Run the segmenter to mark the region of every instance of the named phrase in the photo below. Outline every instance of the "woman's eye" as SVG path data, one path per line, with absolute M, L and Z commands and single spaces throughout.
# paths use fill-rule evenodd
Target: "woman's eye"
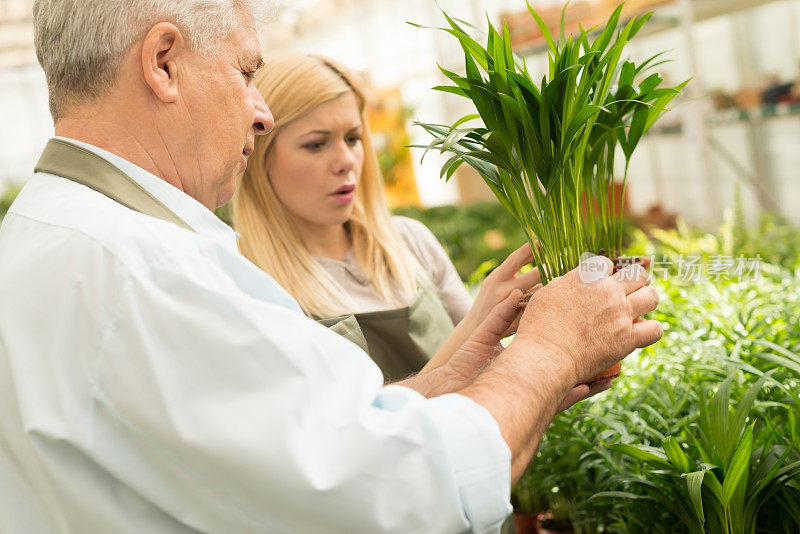
M 317 151 L 324 147 L 324 142 L 312 142 L 304 145 L 302 146 L 307 149 L 311 151 Z
M 361 138 L 360 136 L 350 136 L 346 138 L 346 142 L 350 145 L 355 145 L 360 142 Z

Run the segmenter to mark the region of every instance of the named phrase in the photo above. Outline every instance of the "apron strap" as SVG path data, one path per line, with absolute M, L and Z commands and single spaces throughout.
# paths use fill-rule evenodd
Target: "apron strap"
M 195 230 L 139 184 L 111 163 L 100 156 L 84 148 L 60 139 L 50 139 L 47 144 L 35 168 L 35 172 L 42 172 L 62 177 L 90 188 L 125 206 L 134 211 L 172 223 L 191 231 Z

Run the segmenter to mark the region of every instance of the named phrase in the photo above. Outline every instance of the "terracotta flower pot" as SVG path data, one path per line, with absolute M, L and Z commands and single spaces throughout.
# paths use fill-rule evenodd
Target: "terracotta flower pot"
M 621 362 L 618 362 L 611 367 L 594 376 L 583 384 L 591 385 L 600 383 L 612 380 L 620 376 L 621 372 Z
M 539 532 L 537 527 L 538 521 L 538 515 L 534 513 L 524 513 L 515 511 L 513 514 L 513 521 L 516 534 L 538 534 Z
M 553 519 L 553 514 L 549 511 L 541 513 L 537 517 L 537 524 L 538 534 L 574 534 L 574 531 L 571 525 L 567 524 L 556 523 Z

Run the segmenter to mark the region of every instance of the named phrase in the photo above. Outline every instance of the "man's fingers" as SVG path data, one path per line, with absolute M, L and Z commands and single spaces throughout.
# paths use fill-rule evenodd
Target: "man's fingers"
M 613 385 L 613 379 L 611 380 L 607 380 L 589 385 L 589 390 L 590 388 L 589 394 L 584 398 L 588 398 L 608 389 Z
M 650 281 L 649 275 L 642 265 L 636 264 L 632 264 L 621 269 L 612 276 L 615 279 L 624 286 L 626 294 L 630 294 L 642 287 L 649 285 Z
M 632 317 L 637 318 L 655 309 L 659 301 L 658 291 L 651 286 L 644 286 L 629 294 L 627 297 L 630 307 Z
M 635 343 L 635 346 L 641 348 L 652 344 L 660 340 L 663 334 L 663 326 L 659 321 L 651 320 L 647 320 L 634 323 L 632 327 L 633 342 Z
M 597 383 L 591 385 L 583 384 L 574 387 L 562 401 L 558 408 L 558 412 L 562 412 L 575 404 L 610 388 L 612 384 L 611 380 L 608 381 Z
M 580 385 L 576 386 L 570 390 L 557 408 L 557 412 L 561 412 L 569 408 L 578 402 L 588 397 L 590 392 L 590 387 L 584 383 Z
M 533 259 L 533 254 L 529 244 L 525 243 L 509 255 L 495 270 L 501 278 L 511 278 L 525 265 L 529 264 Z

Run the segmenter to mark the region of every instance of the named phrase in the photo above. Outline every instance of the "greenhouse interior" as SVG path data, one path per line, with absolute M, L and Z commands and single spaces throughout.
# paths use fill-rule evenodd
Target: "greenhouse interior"
M 82 347 L 119 347 L 114 328 L 78 343 L 88 329 L 64 317 L 99 317 L 102 290 L 125 302 L 126 285 L 111 287 L 106 267 L 81 257 L 87 271 L 69 274 L 81 246 L 30 221 L 65 221 L 123 264 L 148 235 L 161 246 L 183 229 L 128 231 L 102 221 L 112 207 L 97 208 L 43 162 L 54 143 L 76 140 L 174 186 L 174 182 L 125 153 L 97 120 L 76 113 L 68 126 L 54 94 L 53 53 L 71 57 L 52 25 L 101 12 L 102 0 L 0 0 L 0 296 L 0 354 L 0 480 L 0 532 L 406 532 L 799 534 L 800 530 L 800 30 L 800 0 L 277 0 L 249 13 L 265 64 L 249 83 L 256 115 L 240 164 L 236 147 L 230 194 L 210 205 L 185 182 L 176 192 L 225 223 L 214 232 L 236 231 L 231 259 L 204 242 L 168 245 L 179 255 L 192 246 L 210 257 L 207 276 L 227 277 L 171 317 L 185 288 L 171 265 L 166 286 L 155 330 L 197 327 L 214 351 L 239 334 L 227 356 L 277 358 L 272 351 L 320 351 L 301 363 L 252 364 L 250 377 L 204 364 L 204 351 L 162 366 L 156 335 L 99 356 L 99 361 L 133 360 L 114 370 L 81 355 Z M 118 99 L 130 90 L 132 108 L 163 97 L 141 61 L 154 30 L 172 20 L 130 15 L 144 30 L 130 38 L 118 75 L 106 84 Z M 462 389 L 422 391 L 415 378 L 451 367 L 481 332 L 496 340 Z M 566 386 L 541 384 L 552 368 L 539 365 L 535 332 L 580 370 Z M 272 285 L 301 322 L 278 329 L 237 326 L 214 338 L 225 312 L 247 324 L 273 320 Z M 469 467 L 478 448 L 443 453 L 490 428 L 503 467 L 500 484 L 487 462 Z M 206 102 L 194 115 L 218 116 L 208 141 L 187 166 L 202 168 L 224 148 L 227 117 Z M 297 426 L 240 433 L 226 410 L 261 401 L 254 413 L 280 411 L 260 422 Z M 31 409 L 74 394 L 91 409 L 92 424 Z M 91 392 L 41 374 L 50 366 L 88 369 Z M 489 420 L 469 428 L 463 405 L 425 406 L 445 393 L 457 393 Z M 311 399 L 269 406 L 280 371 L 286 382 L 330 380 L 279 389 Z M 296 74 L 312 63 L 336 74 L 337 97 L 323 92 L 321 79 Z M 115 321 L 147 328 L 140 304 L 116 305 Z M 292 149 L 289 136 L 313 123 L 320 142 Z M 628 285 L 620 300 L 592 293 L 609 279 Z M 73 460 L 49 442 L 70 442 L 69 423 L 79 424 Z M 84 490 L 83 500 L 61 497 L 66 473 Z M 403 323 L 381 331 L 372 319 L 401 310 Z M 37 280 L 34 261 L 50 261 L 54 280 Z M 197 386 L 174 387 L 175 375 L 203 375 Z M 509 421 L 526 426 L 524 445 L 516 446 Z M 125 413 L 135 396 L 152 396 L 154 404 Z M 492 335 L 484 330 L 504 312 L 514 316 Z M 343 185 L 317 204 L 313 187 Z M 352 420 L 372 418 L 387 426 L 351 429 Z M 145 0 L 141 10 L 182 4 L 176 0 Z M 118 120 L 132 119 L 130 131 L 150 125 L 127 110 Z M 195 10 L 244 2 L 190 1 Z M 607 334 L 624 309 L 626 334 Z M 357 125 L 337 144 L 338 128 L 355 117 Z M 530 359 L 530 377 L 512 365 L 511 358 Z M 105 93 L 95 92 L 79 109 L 102 105 Z M 316 89 L 314 105 L 287 109 Z M 118 0 L 120 13 L 135 12 L 138 1 Z M 107 193 L 120 210 L 146 212 Z M 101 413 L 118 408 L 121 431 Z M 169 404 L 187 397 L 192 417 Z M 659 330 L 646 341 L 631 341 L 646 327 Z M 63 205 L 49 196 L 45 184 L 64 192 Z M 103 133 L 80 138 L 81 121 Z M 331 443 L 324 452 L 295 438 Z M 123 74 L 146 82 L 122 88 Z M 131 379 L 103 377 L 117 370 L 137 376 Z M 372 172 L 382 193 L 367 191 Z M 195 419 L 209 421 L 207 428 L 186 427 Z M 20 338 L 51 337 L 26 346 Z M 261 300 L 244 315 L 246 299 Z M 201 470 L 193 460 L 219 464 Z M 163 347 L 181 347 L 167 335 Z M 295 167 L 279 168 L 293 154 Z M 290 436 L 270 445 L 270 435 Z M 426 302 L 423 320 L 413 315 Z

